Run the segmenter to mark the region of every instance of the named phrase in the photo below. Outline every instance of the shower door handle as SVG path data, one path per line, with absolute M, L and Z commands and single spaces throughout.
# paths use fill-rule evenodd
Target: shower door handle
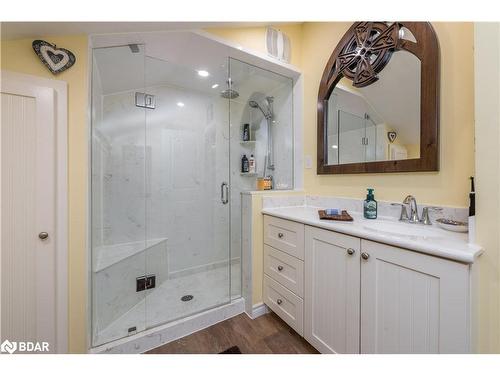
M 223 204 L 227 204 L 229 200 L 229 192 L 228 183 L 224 182 L 221 185 L 220 196 L 221 194 L 221 201 Z

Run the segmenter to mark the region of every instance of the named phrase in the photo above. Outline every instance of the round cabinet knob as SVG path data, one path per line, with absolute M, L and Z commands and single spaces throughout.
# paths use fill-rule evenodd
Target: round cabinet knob
M 283 265 L 282 267 L 281 265 L 277 267 L 278 271 L 282 271 L 283 269 Z
M 362 253 L 361 254 L 362 259 L 366 260 L 368 259 L 370 255 L 368 253 L 364 252 Z
M 347 250 L 347 254 L 349 255 L 353 255 L 355 252 L 355 250 L 351 248 L 348 248 Z
M 277 304 L 280 305 L 281 305 L 283 301 L 281 299 L 277 299 Z
M 279 234 L 278 232 L 278 236 L 280 239 L 284 237 L 284 234 L 280 232 Z
M 41 240 L 44 240 L 48 238 L 49 236 L 50 235 L 46 232 L 40 232 L 38 236 Z

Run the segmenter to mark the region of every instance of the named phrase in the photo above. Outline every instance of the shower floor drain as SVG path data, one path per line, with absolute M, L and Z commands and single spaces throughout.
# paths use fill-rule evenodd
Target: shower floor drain
M 181 301 L 186 302 L 192 300 L 194 298 L 193 295 L 185 295 L 181 297 Z

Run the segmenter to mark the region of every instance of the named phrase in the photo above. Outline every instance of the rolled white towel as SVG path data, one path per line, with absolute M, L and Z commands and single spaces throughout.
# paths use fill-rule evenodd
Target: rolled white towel
M 338 208 L 328 208 L 324 210 L 327 215 L 341 215 L 342 211 L 342 209 Z

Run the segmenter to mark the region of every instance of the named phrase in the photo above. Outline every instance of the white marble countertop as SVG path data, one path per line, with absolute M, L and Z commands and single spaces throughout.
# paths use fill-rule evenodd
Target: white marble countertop
M 450 232 L 440 228 L 436 225 L 428 226 L 417 224 L 402 223 L 397 220 L 387 217 L 381 217 L 375 220 L 367 220 L 359 213 L 350 213 L 354 220 L 353 222 L 345 222 L 320 220 L 318 214 L 319 207 L 303 206 L 264 208 L 261 213 L 318 227 L 378 242 L 465 263 L 473 263 L 483 251 L 481 246 L 468 243 L 468 237 L 467 233 Z

